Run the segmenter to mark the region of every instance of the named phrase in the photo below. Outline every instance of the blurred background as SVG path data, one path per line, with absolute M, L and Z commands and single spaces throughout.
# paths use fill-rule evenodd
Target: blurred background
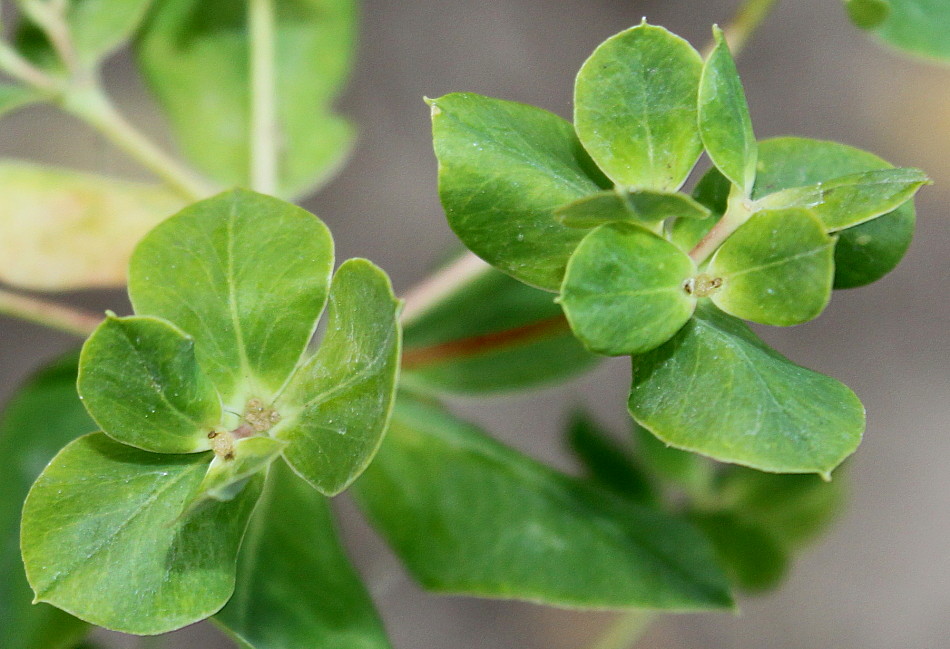
M 846 512 L 827 537 L 798 560 L 787 583 L 772 595 L 743 599 L 740 614 L 665 616 L 637 646 L 670 648 L 801 649 L 950 648 L 950 395 L 950 253 L 950 70 L 896 55 L 851 26 L 839 1 L 785 0 L 753 38 L 739 61 L 758 137 L 797 135 L 836 140 L 875 152 L 896 165 L 923 167 L 936 182 L 918 195 L 918 236 L 902 265 L 883 280 L 867 288 L 836 293 L 830 308 L 815 322 L 789 329 L 763 329 L 761 335 L 796 362 L 839 378 L 854 389 L 869 409 L 866 438 L 850 465 L 851 498 Z M 420 98 L 463 90 L 534 104 L 569 118 L 574 73 L 601 40 L 647 17 L 701 46 L 709 39 L 711 23 L 727 23 L 736 0 L 440 0 L 363 0 L 359 56 L 340 110 L 359 124 L 360 140 L 347 168 L 306 206 L 327 221 L 337 240 L 339 257 L 368 256 L 388 271 L 401 292 L 423 277 L 456 244 L 438 203 L 427 108 Z M 525 604 L 430 596 L 414 586 L 345 496 L 338 501 L 346 537 L 398 649 L 458 648 L 572 649 L 587 646 L 609 619 L 609 615 L 563 611 Z M 571 384 L 512 396 L 453 400 L 454 409 L 485 426 L 505 442 L 562 468 L 572 468 L 560 442 L 567 408 L 582 402 L 619 433 L 629 427 L 625 404 L 630 372 L 625 361 L 610 361 Z M 36 108 L 5 118 L 0 134 L 0 154 L 132 177 L 148 177 L 98 136 L 52 108 Z M 0 318 L 0 402 L 33 370 L 78 343 L 75 339 L 21 322 Z M 124 54 L 107 65 L 108 87 L 138 125 L 168 142 L 166 128 Z M 201 625 L 152 642 L 151 647 L 231 647 L 211 626 Z M 63 298 L 90 309 L 129 312 L 123 294 L 97 291 Z M 112 647 L 138 647 L 139 640 L 103 633 L 98 638 Z

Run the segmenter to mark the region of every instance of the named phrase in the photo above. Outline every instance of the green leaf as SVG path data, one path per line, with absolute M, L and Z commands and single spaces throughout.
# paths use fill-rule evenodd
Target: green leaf
M 850 20 L 858 27 L 862 29 L 872 29 L 878 27 L 886 20 L 890 13 L 891 7 L 888 0 L 844 0 L 845 7 L 848 13 Z
M 876 30 L 876 34 L 887 44 L 909 53 L 944 63 L 950 61 L 950 39 L 946 38 L 950 30 L 950 15 L 945 0 L 887 0 L 890 9 L 886 17 Z
M 337 272 L 331 289 L 326 333 L 317 353 L 297 372 L 276 405 L 283 418 L 270 434 L 288 443 L 283 456 L 294 470 L 324 495 L 334 495 L 345 489 L 367 466 L 379 448 L 390 417 L 398 373 L 401 343 L 398 315 L 401 302 L 395 298 L 387 275 L 373 264 L 363 259 L 350 259 Z
M 407 324 L 404 334 L 401 385 L 428 391 L 456 393 L 478 393 L 514 390 L 561 380 L 591 368 L 599 359 L 585 350 L 572 334 L 560 308 L 549 293 L 532 288 L 498 271 L 491 270 L 464 284 L 435 306 Z
M 554 216 L 555 209 L 609 186 L 581 146 L 570 124 L 555 115 L 538 108 L 468 93 L 455 93 L 430 101 L 435 152 L 439 165 L 439 194 L 451 227 L 468 248 L 494 266 L 524 282 L 548 290 L 557 290 L 568 258 L 585 233 L 560 225 Z
M 78 398 L 75 388 L 77 365 L 76 355 L 71 353 L 40 371 L 18 390 L 5 409 L 0 424 L 0 455 L 4 460 L 4 478 L 0 483 L 0 572 L 4 577 L 0 582 L 0 645 L 5 649 L 69 649 L 87 630 L 87 624 L 47 604 L 31 605 L 33 596 L 26 578 L 20 553 L 20 516 L 23 502 L 31 485 L 43 468 L 61 447 L 76 437 L 96 429 Z
M 276 462 L 270 470 L 264 495 L 257 508 L 239 557 L 237 586 L 231 601 L 212 619 L 242 645 L 251 649 L 298 649 L 302 647 L 319 647 L 323 649 L 388 649 L 389 644 L 371 601 L 356 572 L 351 566 L 337 537 L 327 500 L 294 475 L 282 462 Z
M 830 301 L 834 271 L 833 254 L 835 239 L 826 234 L 824 226 L 812 212 L 806 209 L 794 208 L 758 212 L 727 239 L 714 255 L 706 271 L 710 276 L 721 280 L 721 286 L 711 294 L 712 301 L 725 312 L 741 318 L 764 324 L 786 326 L 802 323 L 817 317 Z
M 633 383 L 628 406 L 634 419 L 667 444 L 717 459 L 771 472 L 816 473 L 825 476 L 858 447 L 864 428 L 864 409 L 854 394 L 839 381 L 795 365 L 764 344 L 742 323 L 708 305 L 700 305 L 691 321 L 673 338 L 659 349 L 633 359 Z
M 489 439 L 477 429 L 454 418 L 436 407 L 410 401 L 400 401 L 384 448 L 356 486 L 357 499 L 415 577 L 428 589 L 449 593 L 525 600 L 568 607 L 611 608 L 641 607 L 680 610 L 726 609 L 732 604 L 726 583 L 705 543 L 690 526 L 663 513 L 639 507 L 615 495 L 560 474 Z
M 689 515 L 689 520 L 700 528 L 707 536 L 715 548 L 720 564 L 725 567 L 731 579 L 738 587 L 748 591 L 762 591 L 776 586 L 784 577 L 788 570 L 789 558 L 784 548 L 762 528 L 743 520 L 734 514 L 718 512 L 694 512 Z
M 698 124 L 703 143 L 710 158 L 718 169 L 747 196 L 751 193 L 756 174 L 757 146 L 743 88 L 733 58 L 721 29 L 714 27 L 713 32 L 716 45 L 703 67 L 698 96 Z
M 791 137 L 783 137 L 760 142 L 757 177 L 753 198 L 757 200 L 782 190 L 812 185 L 852 174 L 892 168 L 890 164 L 870 153 L 839 143 Z M 841 289 L 866 285 L 883 277 L 897 265 L 909 246 L 914 230 L 915 217 L 913 203 L 909 201 L 893 211 L 873 220 L 839 231 L 835 252 L 835 288 Z M 723 187 L 728 187 L 728 181 L 716 170 L 711 170 L 697 186 L 695 194 L 696 198 L 716 213 L 713 203 L 724 200 Z M 685 236 L 681 230 L 709 227 L 712 221 L 696 222 L 680 220 L 674 229 L 674 239 L 681 245 L 695 235 L 694 230 Z
M 81 357 L 78 384 L 79 394 L 90 414 L 104 432 L 117 441 L 150 451 L 162 453 L 192 453 L 211 449 L 209 435 L 220 423 L 222 411 L 218 395 L 213 385 L 196 361 L 194 340 L 175 326 L 158 318 L 137 316 L 120 318 L 110 314 L 85 343 Z
M 228 501 L 237 496 L 251 477 L 265 470 L 280 454 L 286 445 L 282 442 L 273 438 L 257 435 L 252 437 L 236 440 L 233 444 L 232 451 L 226 455 L 216 455 L 209 465 L 207 473 L 198 488 L 193 500 L 194 505 L 209 500 Z
M 614 190 L 600 192 L 575 201 L 559 208 L 555 212 L 556 217 L 566 226 L 577 228 L 592 228 L 608 222 L 621 221 L 632 221 L 651 226 L 669 218 L 703 219 L 709 215 L 710 211 L 685 194 L 659 192 L 647 190 L 629 192 L 620 186 Z
M 260 480 L 251 482 L 241 495 L 228 503 L 212 503 L 183 515 L 182 505 L 203 480 L 211 454 L 165 455 L 146 452 L 114 442 L 101 433 L 80 438 L 62 450 L 40 476 L 28 495 L 23 512 L 21 543 L 27 575 L 39 601 L 48 602 L 94 624 L 127 633 L 151 635 L 170 631 L 210 616 L 224 605 L 234 589 L 236 555 L 248 520 L 260 491 Z
M 637 461 L 631 455 L 628 449 L 610 437 L 589 414 L 583 411 L 575 411 L 570 419 L 567 437 L 570 449 L 582 464 L 590 478 L 598 484 L 628 498 L 641 503 L 650 504 L 654 501 L 656 495 L 651 481 Z
M 764 473 L 739 467 L 731 467 L 722 477 L 719 489 L 719 499 L 723 508 L 734 512 L 745 520 L 765 530 L 788 551 L 797 550 L 824 532 L 840 512 L 845 501 L 847 476 L 838 471 L 831 482 L 814 475 L 780 475 Z
M 882 169 L 847 175 L 824 182 L 808 186 L 783 190 L 761 198 L 756 204 L 763 209 L 781 209 L 795 207 L 810 208 L 825 225 L 828 231 L 833 232 L 861 224 L 893 211 L 912 198 L 917 191 L 930 181 L 924 172 L 913 168 L 896 168 L 892 169 Z
M 31 88 L 7 83 L 0 83 L 0 118 L 21 108 L 41 101 L 44 99 L 43 95 Z
M 75 61 L 88 70 L 94 70 L 100 62 L 118 49 L 132 36 L 143 20 L 153 0 L 70 0 L 62 3 L 65 9 L 65 22 Z M 64 68 L 63 62 L 44 31 L 37 25 L 56 21 L 54 4 L 45 0 L 19 0 L 24 16 L 17 26 L 16 39 L 17 48 L 32 62 L 47 70 Z
M 135 244 L 155 225 L 182 206 L 181 199 L 164 188 L 12 160 L 2 160 L 0 164 L 0 185 L 3 189 L 3 200 L 0 204 L 0 281 L 26 289 L 57 291 L 124 285 L 129 258 Z
M 643 427 L 633 422 L 636 442 L 636 455 L 646 468 L 664 480 L 669 481 L 686 489 L 689 494 L 705 492 L 713 477 L 713 463 L 707 459 L 694 453 L 684 451 L 668 446 Z
M 153 0 L 70 0 L 66 17 L 75 50 L 81 62 L 91 66 L 109 55 L 125 43 L 139 26 Z
M 684 183 L 703 149 L 698 130 L 696 101 L 702 67 L 701 57 L 687 42 L 663 28 L 645 23 L 617 34 L 599 45 L 581 68 L 576 79 L 574 97 L 574 121 L 580 141 L 600 168 L 616 183 L 630 188 L 675 191 Z
M 164 0 L 157 4 L 142 32 L 137 47 L 138 62 L 147 81 L 167 115 L 183 152 L 201 169 L 223 185 L 248 185 L 250 173 L 250 123 L 251 119 L 250 52 L 247 3 L 230 0 Z M 331 107 L 349 73 L 355 43 L 356 11 L 354 0 L 273 0 L 276 26 L 274 65 L 279 148 L 278 170 L 280 195 L 290 197 L 306 194 L 336 171 L 348 154 L 354 134 L 351 124 L 333 113 Z M 215 115 L 213 120 L 194 119 L 196 114 Z
M 325 303 L 333 261 L 333 243 L 327 227 L 312 214 L 280 200 L 243 190 L 234 190 L 194 204 L 152 230 L 136 249 L 130 264 L 129 293 L 137 314 L 165 317 L 194 338 L 197 361 L 218 388 L 225 409 L 242 413 L 248 400 L 254 398 L 267 402 L 284 385 L 308 344 Z
M 615 222 L 595 229 L 583 240 L 569 262 L 559 300 L 575 334 L 591 351 L 609 355 L 640 353 L 655 348 L 673 336 L 687 321 L 695 308 L 696 300 L 683 287 L 696 272 L 696 267 L 690 258 L 672 244 L 639 226 Z

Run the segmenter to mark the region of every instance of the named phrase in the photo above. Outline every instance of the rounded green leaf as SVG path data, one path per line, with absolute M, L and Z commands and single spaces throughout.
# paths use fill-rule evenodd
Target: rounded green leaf
M 686 289 L 686 283 L 696 272 L 696 267 L 688 256 L 668 241 L 638 226 L 621 223 L 603 225 L 587 235 L 571 258 L 561 290 L 560 303 L 575 335 L 593 352 L 610 355 L 641 353 L 657 347 L 675 334 L 689 320 L 697 301 Z
M 329 502 L 296 476 L 282 461 L 271 466 L 265 491 L 256 509 L 239 557 L 237 586 L 233 597 L 213 620 L 247 649 L 300 649 L 304 647 L 319 647 L 323 649 L 389 649 L 385 632 L 366 590 L 348 559 L 335 530 Z
M 852 174 L 892 168 L 890 164 L 870 153 L 839 143 L 795 137 L 783 137 L 760 142 L 758 170 L 752 198 L 761 200 L 779 191 L 810 186 Z M 837 232 L 838 241 L 835 247 L 835 288 L 840 289 L 861 286 L 874 282 L 893 270 L 908 249 L 914 231 L 915 215 L 913 203 L 908 201 L 890 213 Z M 711 169 L 697 186 L 693 196 L 717 214 L 725 205 L 729 183 L 717 169 Z M 679 220 L 673 228 L 674 240 L 687 250 L 713 224 L 711 219 L 706 221 Z
M 777 586 L 785 576 L 789 567 L 789 557 L 787 551 L 764 529 L 732 513 L 722 512 L 691 512 L 688 519 L 704 533 L 713 545 L 721 565 L 725 567 L 728 575 L 738 588 L 748 591 L 763 591 Z
M 345 489 L 367 466 L 378 449 L 388 424 L 395 393 L 401 347 L 401 334 L 398 319 L 400 303 L 393 294 L 389 279 L 384 272 L 367 260 L 351 259 L 341 265 L 334 278 L 330 296 L 326 333 L 316 354 L 298 370 L 274 406 L 283 418 L 270 434 L 288 444 L 283 452 L 284 458 L 297 473 L 325 495 L 335 495 Z
M 554 211 L 562 205 L 584 197 L 609 185 L 582 148 L 570 124 L 553 114 L 538 108 L 468 93 L 455 93 L 430 101 L 435 152 L 439 165 L 439 194 L 450 226 L 470 250 L 494 266 L 524 282 L 548 290 L 556 290 L 562 278 L 567 259 L 585 233 L 561 225 L 554 217 Z
M 909 247 L 915 228 L 915 220 L 913 207 L 906 204 L 885 218 L 873 220 L 839 232 L 835 252 L 836 270 L 834 284 L 834 288 L 843 289 L 863 286 L 880 278 L 898 265 Z
M 729 608 L 732 603 L 727 584 L 706 541 L 690 526 L 667 513 L 638 506 L 614 493 L 561 474 L 495 442 L 475 427 L 460 421 L 438 407 L 406 400 L 398 403 L 391 430 L 378 457 L 355 486 L 357 500 L 417 580 L 435 592 L 524 600 L 559 606 L 586 608 L 652 608 L 666 610 L 701 610 Z
M 590 369 L 600 359 L 586 350 L 572 334 L 560 308 L 551 294 L 526 285 L 496 270 L 491 270 L 461 285 L 450 295 L 406 325 L 400 384 L 427 391 L 469 394 L 515 390 L 558 381 Z
M 909 53 L 945 63 L 950 61 L 950 40 L 947 36 L 950 31 L 950 13 L 945 0 L 887 0 L 890 10 L 874 31 L 887 44 Z
M 714 255 L 706 271 L 712 277 L 721 280 L 721 286 L 711 294 L 711 299 L 720 309 L 734 316 L 764 324 L 786 326 L 802 323 L 817 317 L 830 301 L 834 271 L 833 254 L 834 238 L 827 235 L 823 224 L 807 209 L 759 211 L 727 239 Z
M 77 354 L 71 353 L 41 370 L 17 391 L 4 409 L 0 425 L 0 455 L 4 463 L 3 478 L 0 482 L 0 576 L 0 646 L 4 649 L 70 649 L 89 628 L 85 623 L 47 604 L 31 605 L 33 595 L 25 575 L 20 550 L 20 521 L 23 502 L 31 485 L 44 467 L 65 444 L 96 428 L 76 395 Z
M 667 444 L 717 459 L 766 471 L 784 473 L 818 473 L 826 476 L 859 446 L 865 424 L 864 409 L 852 391 L 834 379 L 793 364 L 760 341 L 746 325 L 709 305 L 702 305 L 674 338 L 656 350 L 633 358 L 633 383 L 628 406 L 634 419 Z
M 837 471 L 834 480 L 828 481 L 814 475 L 780 475 L 761 472 L 734 466 L 720 474 L 717 498 L 721 506 L 766 531 L 788 551 L 799 550 L 825 532 L 843 508 L 846 498 L 847 472 Z
M 257 398 L 266 402 L 285 384 L 315 331 L 316 323 L 326 301 L 333 260 L 333 241 L 325 225 L 309 212 L 274 198 L 244 190 L 233 190 L 191 205 L 152 230 L 135 250 L 130 264 L 129 295 L 137 313 L 165 317 L 195 339 L 197 360 L 215 384 L 226 408 L 241 413 L 248 399 Z
M 644 23 L 610 38 L 597 47 L 581 68 L 576 79 L 574 95 L 574 121 L 579 139 L 598 166 L 616 183 L 630 188 L 675 191 L 684 183 L 703 149 L 698 129 L 696 101 L 703 60 L 690 44 L 661 27 Z
M 750 194 L 755 180 L 757 157 L 757 145 L 743 88 L 731 53 L 722 32 L 718 27 L 714 27 L 713 32 L 716 44 L 703 67 L 698 96 L 698 108 L 699 130 L 708 155 L 717 168 L 746 195 Z
M 600 192 L 578 200 L 561 207 L 555 213 L 558 219 L 567 226 L 578 228 L 592 228 L 608 222 L 631 221 L 651 226 L 670 218 L 702 219 L 709 215 L 709 210 L 685 194 L 660 192 L 645 190 L 631 192 L 619 187 L 614 190 Z
M 782 190 L 759 199 L 756 204 L 763 209 L 781 209 L 795 207 L 809 208 L 822 221 L 828 231 L 833 232 L 864 223 L 891 212 L 909 200 L 929 179 L 922 170 L 911 168 L 877 169 L 876 170 L 847 175 L 813 185 Z
M 122 318 L 110 314 L 86 342 L 81 355 L 78 383 L 79 394 L 90 414 L 102 430 L 115 440 L 146 450 L 163 453 L 190 453 L 209 450 L 208 434 L 221 423 L 222 409 L 216 389 L 196 361 L 194 340 L 173 325 L 158 318 L 138 316 Z
M 148 635 L 167 632 L 209 617 L 225 604 L 234 590 L 237 553 L 246 525 L 260 492 L 260 480 L 252 481 L 237 498 L 226 503 L 213 502 L 183 514 L 184 504 L 205 476 L 211 454 L 191 455 L 166 455 L 142 451 L 116 442 L 100 433 L 80 438 L 62 450 L 40 476 L 28 495 L 23 511 L 21 545 L 27 576 L 38 601 L 48 602 L 91 623 L 125 633 Z

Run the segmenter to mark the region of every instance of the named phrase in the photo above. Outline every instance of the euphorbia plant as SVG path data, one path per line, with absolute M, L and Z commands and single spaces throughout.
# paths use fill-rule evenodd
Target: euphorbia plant
M 865 409 L 839 381 L 796 365 L 763 343 L 745 322 L 786 327 L 813 319 L 827 307 L 833 290 L 867 285 L 891 271 L 906 250 L 915 223 L 911 198 L 928 178 L 843 144 L 789 137 L 757 142 L 727 38 L 718 30 L 705 58 L 683 39 L 645 21 L 601 43 L 577 73 L 573 124 L 538 108 L 463 92 L 430 100 L 441 197 L 450 224 L 470 253 L 407 296 L 403 313 L 383 270 L 359 258 L 334 267 L 333 240 L 320 219 L 284 200 L 313 185 L 341 156 L 351 133 L 345 123 L 323 112 L 346 64 L 338 62 L 317 83 L 301 50 L 322 52 L 316 33 L 347 13 L 350 4 L 253 0 L 245 6 L 170 0 L 156 2 L 136 37 L 143 68 L 198 173 L 171 162 L 136 135 L 124 142 L 176 192 L 125 186 L 104 196 L 151 195 L 145 220 L 181 201 L 193 203 L 153 228 L 131 253 L 127 286 L 135 315 L 94 321 L 70 312 L 43 312 L 44 319 L 89 332 L 81 353 L 37 377 L 10 406 L 0 441 L 11 454 L 33 433 L 69 443 L 45 466 L 25 500 L 20 537 L 25 569 L 37 599 L 99 626 L 135 634 L 159 634 L 210 617 L 244 648 L 388 647 L 388 640 L 364 588 L 337 540 L 328 498 L 348 489 L 418 582 L 437 592 L 520 599 L 560 606 L 630 610 L 636 623 L 659 611 L 730 610 L 734 591 L 774 587 L 795 552 L 825 526 L 841 501 L 832 472 L 859 445 Z M 445 409 L 439 395 L 511 390 L 568 377 L 593 365 L 602 354 L 632 358 L 630 443 L 619 444 L 584 412 L 574 413 L 566 437 L 585 474 L 569 477 L 506 447 Z M 46 83 L 49 97 L 108 131 L 110 112 L 93 73 L 100 55 L 133 31 L 149 6 L 89 0 L 80 3 L 24 2 L 35 47 L 17 69 Z M 12 585 L 9 644 L 18 649 L 73 646 L 84 624 L 49 607 L 27 610 Z M 199 95 L 236 119 L 207 126 L 192 119 L 190 101 Z M 682 189 L 704 151 L 713 165 L 689 194 Z M 324 131 L 306 122 L 295 101 L 320 108 Z M 103 41 L 88 27 L 104 14 L 116 18 Z M 880 9 L 851 1 L 853 17 Z M 253 186 L 212 195 L 215 184 Z

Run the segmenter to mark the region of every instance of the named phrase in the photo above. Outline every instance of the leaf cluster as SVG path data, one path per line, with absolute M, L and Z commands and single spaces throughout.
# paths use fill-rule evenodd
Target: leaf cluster
M 238 636 L 256 637 L 257 609 L 282 604 L 267 599 L 269 579 L 258 570 L 272 554 L 259 554 L 260 547 L 278 549 L 297 521 L 325 545 L 284 559 L 288 566 L 329 567 L 328 581 L 338 580 L 349 602 L 368 613 L 353 613 L 368 635 L 378 634 L 378 624 L 356 579 L 337 548 L 324 499 L 345 489 L 364 469 L 378 449 L 391 412 L 400 352 L 399 307 L 385 273 L 364 259 L 349 259 L 333 273 L 333 242 L 325 225 L 310 213 L 276 199 L 242 190 L 236 190 L 192 205 L 157 227 L 138 245 L 131 261 L 129 294 L 137 315 L 120 317 L 110 314 L 83 346 L 78 369 L 78 394 L 100 432 L 79 437 L 58 453 L 34 483 L 24 505 L 21 542 L 27 577 L 37 597 L 99 626 L 137 634 L 162 633 L 208 617 L 233 601 L 219 619 Z M 325 619 L 306 620 L 286 633 L 334 634 L 329 609 Z M 325 331 L 315 352 L 307 350 L 326 305 Z M 322 590 L 305 586 L 298 595 L 322 601 Z M 289 512 L 272 521 L 270 510 Z M 235 591 L 235 570 L 243 579 Z
M 574 335 L 591 353 L 633 356 L 634 376 L 628 407 L 635 420 L 669 445 L 766 471 L 828 474 L 857 447 L 864 427 L 864 410 L 854 394 L 839 382 L 797 366 L 763 344 L 741 321 L 786 327 L 812 320 L 826 308 L 833 289 L 860 286 L 880 278 L 896 265 L 908 245 L 914 223 L 910 198 L 929 180 L 919 169 L 893 168 L 869 154 L 837 144 L 794 138 L 757 142 L 737 69 L 721 31 L 714 29 L 715 45 L 705 61 L 687 42 L 664 29 L 644 23 L 605 40 L 582 66 L 575 81 L 573 125 L 539 108 L 467 93 L 456 93 L 430 101 L 441 198 L 450 224 L 468 248 L 497 268 L 527 284 L 553 292 Z M 713 165 L 691 196 L 681 191 L 704 150 Z

